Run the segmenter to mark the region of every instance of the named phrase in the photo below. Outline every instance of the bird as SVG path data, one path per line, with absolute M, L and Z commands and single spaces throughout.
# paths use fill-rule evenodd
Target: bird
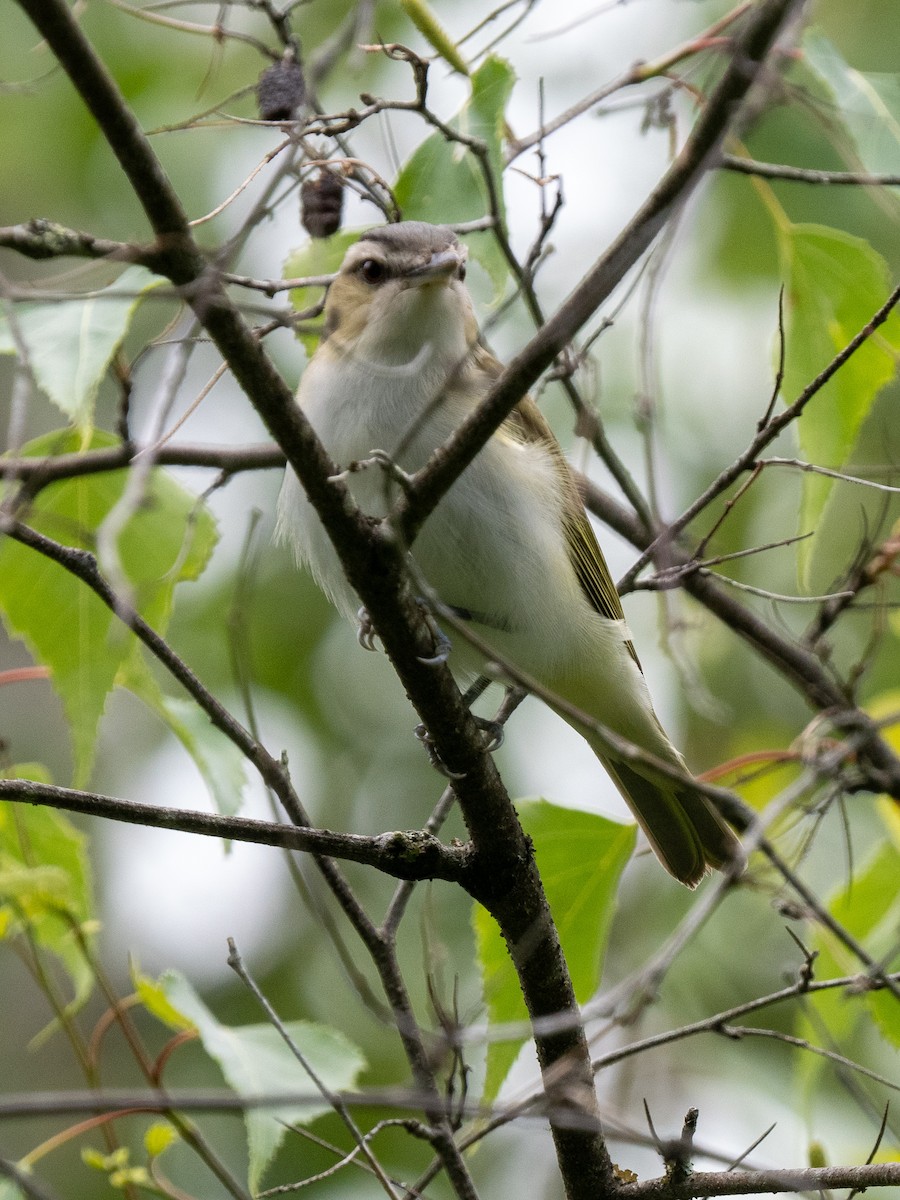
M 556 710 L 586 738 L 631 810 L 662 865 L 677 879 L 693 889 L 708 871 L 742 863 L 740 840 L 700 790 L 656 715 L 616 589 L 562 449 L 532 397 L 519 402 L 427 518 L 409 551 L 416 571 L 444 606 L 463 620 L 498 657 L 534 678 L 565 706 Z M 341 466 L 356 505 L 374 519 L 386 517 L 392 504 L 392 477 L 378 463 L 409 474 L 419 470 L 482 400 L 503 368 L 484 344 L 465 279 L 467 251 L 450 227 L 406 220 L 370 229 L 349 248 L 326 296 L 323 338 L 302 373 L 296 401 L 334 462 Z M 340 611 L 355 621 L 359 604 L 325 530 L 292 469 L 287 469 L 278 501 L 276 533 Z M 678 778 L 664 777 L 638 758 L 619 756 L 587 726 L 572 719 L 571 706 L 674 769 Z M 463 674 L 478 674 L 479 658 L 455 636 L 448 664 Z

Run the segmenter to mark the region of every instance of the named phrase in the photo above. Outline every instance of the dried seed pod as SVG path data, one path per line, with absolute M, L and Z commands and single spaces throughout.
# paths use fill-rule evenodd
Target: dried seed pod
M 301 222 L 312 238 L 325 238 L 336 232 L 341 226 L 344 185 L 339 175 L 323 166 L 315 175 L 306 179 L 301 186 Z
M 305 98 L 306 93 L 303 72 L 300 64 L 293 59 L 283 59 L 267 68 L 260 76 L 257 85 L 258 108 L 261 119 L 269 121 L 285 121 L 292 120 Z

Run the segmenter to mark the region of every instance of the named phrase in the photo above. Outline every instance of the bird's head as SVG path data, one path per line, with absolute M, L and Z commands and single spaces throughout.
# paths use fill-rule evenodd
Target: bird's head
M 461 360 L 477 339 L 478 332 L 469 294 L 464 284 L 467 252 L 450 228 L 419 222 L 405 222 L 377 228 L 363 235 L 349 250 L 329 291 L 325 308 L 325 341 L 365 362 L 402 365 L 412 362 L 428 347 L 439 358 L 450 362 Z

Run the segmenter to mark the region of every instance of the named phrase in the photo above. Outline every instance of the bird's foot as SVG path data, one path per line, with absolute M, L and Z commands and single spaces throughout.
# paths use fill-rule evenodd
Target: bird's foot
M 417 597 L 417 603 L 422 611 L 423 619 L 433 640 L 434 654 L 430 656 L 418 656 L 420 662 L 429 666 L 438 666 L 446 663 L 452 648 L 452 642 L 439 626 L 426 600 Z
M 504 741 L 506 722 L 528 693 L 524 688 L 516 687 L 508 687 L 501 705 L 494 718 L 487 718 L 479 716 L 473 714 L 473 719 L 478 726 L 486 735 L 485 750 L 489 753 L 493 753 L 500 748 Z M 463 698 L 467 701 L 468 691 Z
M 494 719 L 496 723 L 503 727 L 513 713 L 528 695 L 527 689 L 518 685 L 512 685 L 506 687 L 503 701 Z
M 450 780 L 457 780 L 463 778 L 465 774 L 452 771 L 442 760 L 434 744 L 433 738 L 424 724 L 421 723 L 415 727 L 415 735 L 425 748 L 431 766 L 440 773 Z M 503 725 L 497 721 L 473 715 L 472 719 L 480 730 L 485 734 L 484 749 L 486 753 L 492 753 L 500 747 L 504 739 Z
M 440 627 L 431 612 L 425 600 L 418 598 L 417 602 L 422 612 L 424 621 L 433 640 L 434 653 L 429 656 L 419 656 L 419 661 L 428 666 L 437 666 L 446 663 L 453 645 Z M 366 606 L 361 606 L 357 613 L 357 640 L 362 647 L 369 651 L 376 651 L 375 641 L 376 631 Z
M 369 459 L 365 460 L 366 465 L 378 465 L 396 482 L 400 485 L 404 492 L 409 493 L 412 489 L 413 477 L 396 464 L 388 452 L 377 448 L 370 451 Z
M 478 727 L 485 735 L 484 749 L 488 753 L 492 753 L 499 749 L 503 743 L 505 735 L 503 723 L 499 720 L 481 717 L 473 714 L 473 719 Z
M 412 477 L 395 463 L 387 452 L 379 449 L 373 449 L 367 458 L 352 461 L 344 468 L 329 477 L 329 482 L 346 482 L 351 475 L 360 473 L 372 467 L 377 466 L 381 468 L 407 493 L 412 489 Z
M 452 771 L 442 760 L 436 748 L 432 737 L 424 723 L 420 723 L 415 728 L 414 732 L 417 739 L 421 742 L 427 753 L 430 765 L 441 774 L 452 781 L 464 778 L 464 773 Z

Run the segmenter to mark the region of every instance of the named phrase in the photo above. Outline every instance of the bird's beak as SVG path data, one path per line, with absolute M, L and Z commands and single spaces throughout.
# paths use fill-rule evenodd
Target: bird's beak
M 460 251 L 452 247 L 432 255 L 429 261 L 425 264 L 408 272 L 405 276 L 406 280 L 415 286 L 419 286 L 434 282 L 446 282 L 457 273 L 463 261 Z

